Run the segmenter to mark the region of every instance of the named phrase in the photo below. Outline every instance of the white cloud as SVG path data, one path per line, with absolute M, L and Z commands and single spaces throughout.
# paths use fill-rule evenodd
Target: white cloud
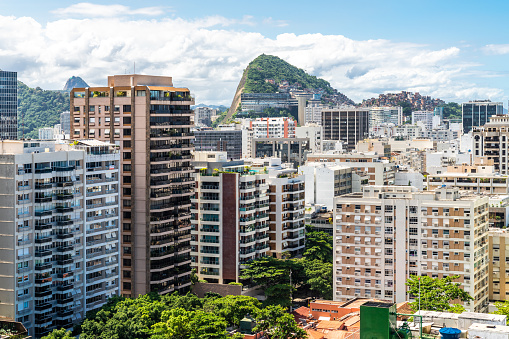
M 509 44 L 490 44 L 483 47 L 483 51 L 487 54 L 501 55 L 505 54 L 509 54 Z
M 83 19 L 58 19 L 43 25 L 31 18 L 0 17 L 0 69 L 19 71 L 18 78 L 29 85 L 59 90 L 71 75 L 80 76 L 91 85 L 105 85 L 108 75 L 130 73 L 135 62 L 138 73 L 173 76 L 175 85 L 189 87 L 196 96 L 197 103 L 230 104 L 243 71 L 251 60 L 262 53 L 276 55 L 312 74 L 330 81 L 333 86 L 357 102 L 384 92 L 411 90 L 448 100 L 464 100 L 476 98 L 503 96 L 501 89 L 475 85 L 475 76 L 464 76 L 476 66 L 462 61 L 460 49 L 454 46 L 435 50 L 423 45 L 379 40 L 356 41 L 340 35 L 304 34 L 283 33 L 272 39 L 256 32 L 239 31 L 233 28 L 242 25 L 249 28 L 254 18 L 247 16 L 239 20 L 216 16 L 190 20 L 176 18 L 152 19 L 128 19 L 121 17 L 98 17 Z
M 109 17 L 131 15 L 158 16 L 164 14 L 165 10 L 161 7 L 148 7 L 133 9 L 127 6 L 115 4 L 113 5 L 102 5 L 84 2 L 78 3 L 65 8 L 60 8 L 56 10 L 52 11 L 52 13 L 62 16 L 72 16 L 95 17 Z
M 266 18 L 261 22 L 265 25 L 279 27 L 285 27 L 289 25 L 287 21 L 285 20 L 276 20 L 271 17 L 267 17 L 269 18 Z

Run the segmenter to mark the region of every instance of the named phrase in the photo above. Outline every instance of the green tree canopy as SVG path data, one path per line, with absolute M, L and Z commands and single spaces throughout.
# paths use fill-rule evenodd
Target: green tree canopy
M 509 302 L 507 301 L 498 301 L 496 302 L 495 303 L 495 307 L 498 309 L 492 313 L 494 314 L 505 315 L 506 315 L 508 320 L 507 321 L 507 325 L 509 325 Z
M 421 310 L 438 311 L 443 311 L 456 310 L 456 307 L 451 306 L 451 302 L 457 300 L 464 302 L 468 302 L 473 299 L 470 295 L 461 288 L 459 283 L 452 282 L 460 277 L 457 275 L 440 278 L 433 278 L 426 276 L 411 276 L 406 283 L 409 293 L 415 298 L 415 302 L 409 303 L 413 310 L 418 310 L 420 298 L 420 306 Z M 419 290 L 419 279 L 420 281 L 420 293 Z
M 328 234 L 324 232 L 318 231 L 312 231 L 306 233 L 306 239 L 304 256 L 309 260 L 319 260 L 324 262 L 332 263 L 333 257 L 333 238 Z
M 272 306 L 268 306 L 260 311 L 256 319 L 257 321 L 257 326 L 255 327 L 255 331 L 265 331 L 266 335 L 271 339 L 300 339 L 307 338 L 307 332 L 298 327 L 292 314 L 287 313 L 286 309 L 279 305 L 274 305 Z
M 75 337 L 71 335 L 71 332 L 66 330 L 63 328 L 61 329 L 56 329 L 54 330 L 46 336 L 42 337 L 42 339 L 74 339 Z

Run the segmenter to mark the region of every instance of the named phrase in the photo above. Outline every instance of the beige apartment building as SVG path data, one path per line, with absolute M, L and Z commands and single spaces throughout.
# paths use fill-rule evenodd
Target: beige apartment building
M 470 311 L 483 312 L 488 308 L 488 198 L 461 191 L 457 188 L 443 188 L 433 191 L 419 192 L 412 186 L 365 186 L 362 193 L 352 193 L 336 198 L 333 221 L 334 225 L 334 300 L 342 301 L 354 297 L 367 297 L 399 302 L 410 299 L 405 284 L 406 280 L 412 275 L 426 275 L 438 278 L 450 275 L 460 275 L 458 282 L 475 300 L 464 306 Z
M 193 191 L 191 143 L 193 136 L 190 131 L 192 111 L 189 107 L 195 103 L 188 89 L 173 87 L 172 77 L 138 75 L 109 75 L 107 87 L 76 88 L 71 91 L 70 97 L 71 119 L 71 137 L 75 139 L 91 138 L 118 144 L 121 154 L 122 222 L 122 295 L 133 297 L 151 292 L 166 293 L 178 290 L 185 291 L 190 287 L 190 239 L 191 235 L 190 210 Z
M 493 301 L 500 301 L 509 300 L 509 286 L 505 284 L 509 282 L 509 233 L 504 229 L 490 229 L 488 236 L 489 242 L 489 274 L 491 278 L 489 281 L 489 299 Z
M 493 171 L 493 166 L 489 166 L 479 165 L 475 166 L 467 165 L 459 165 L 457 166 L 448 166 L 445 173 L 429 175 L 426 177 L 428 190 L 432 190 L 444 186 L 458 187 L 462 190 L 468 190 L 476 193 L 497 194 L 505 194 L 509 193 L 509 178 L 506 176 Z

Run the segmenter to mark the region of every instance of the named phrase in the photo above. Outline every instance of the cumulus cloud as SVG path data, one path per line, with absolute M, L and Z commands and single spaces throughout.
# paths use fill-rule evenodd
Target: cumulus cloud
M 311 74 L 326 79 L 336 88 L 357 102 L 384 92 L 409 90 L 450 100 L 492 97 L 502 95 L 498 88 L 478 87 L 469 79 L 464 77 L 465 71 L 474 67 L 460 61 L 460 48 L 453 46 L 442 49 L 432 49 L 424 45 L 378 40 L 356 41 L 340 35 L 309 34 L 299 35 L 288 33 L 269 38 L 257 32 L 238 30 L 239 26 L 250 29 L 254 19 L 248 15 L 238 20 L 216 16 L 187 20 L 180 18 L 147 19 L 107 15 L 100 17 L 58 19 L 42 25 L 32 18 L 0 17 L 0 68 L 19 71 L 18 78 L 29 85 L 59 90 L 71 75 L 80 76 L 91 85 L 105 85 L 108 75 L 131 73 L 135 61 L 137 73 L 172 76 L 175 85 L 189 87 L 196 96 L 197 103 L 230 104 L 243 70 L 251 60 L 262 53 L 276 55 Z M 123 11 L 133 11 L 123 6 Z
M 165 9 L 161 7 L 148 7 L 133 9 L 127 6 L 115 4 L 113 5 L 102 5 L 84 2 L 78 3 L 65 8 L 60 8 L 51 12 L 61 16 L 72 16 L 95 17 L 109 17 L 131 15 L 158 16 L 165 13 Z
M 509 44 L 490 44 L 483 47 L 483 50 L 486 54 L 499 55 L 509 54 Z

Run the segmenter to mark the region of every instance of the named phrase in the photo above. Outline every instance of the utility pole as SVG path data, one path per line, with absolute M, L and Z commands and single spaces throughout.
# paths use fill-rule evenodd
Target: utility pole
M 293 304 L 292 306 L 293 300 L 293 294 L 292 277 L 292 271 L 290 267 L 290 288 L 291 286 L 290 295 L 290 300 L 291 298 L 290 307 L 290 314 L 293 310 L 292 309 Z

